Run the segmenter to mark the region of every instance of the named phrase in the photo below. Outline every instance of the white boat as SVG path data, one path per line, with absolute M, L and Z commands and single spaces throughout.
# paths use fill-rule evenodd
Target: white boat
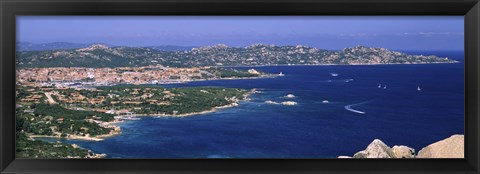
M 323 103 L 329 103 L 329 101 L 328 100 L 324 100 L 324 101 L 321 102 Z
M 297 105 L 297 102 L 291 101 L 284 101 L 286 102 L 281 102 L 282 105 L 292 106 Z
M 295 98 L 296 96 L 292 94 L 289 94 L 283 97 L 287 98 Z
M 280 76 L 286 76 L 281 72 L 277 75 Z
M 381 84 L 380 85 L 379 83 L 378 88 L 381 88 Z
M 417 87 L 417 91 L 421 91 L 421 89 L 418 85 Z
M 339 75 L 336 73 L 331 73 L 330 72 L 331 76 L 335 77 Z
M 387 88 L 386 84 L 383 88 L 383 89 L 387 89 Z

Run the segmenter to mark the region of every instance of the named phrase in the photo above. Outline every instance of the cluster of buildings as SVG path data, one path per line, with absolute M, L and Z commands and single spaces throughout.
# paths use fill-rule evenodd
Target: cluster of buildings
M 63 83 L 67 82 L 76 83 L 90 83 L 98 85 L 119 84 L 119 83 L 132 84 L 141 84 L 177 82 L 182 82 L 202 78 L 202 71 L 209 67 L 197 68 L 167 68 L 160 65 L 153 66 L 135 67 L 100 68 L 68 67 L 40 68 L 18 69 L 17 72 L 17 83 L 28 86 L 42 86 L 41 83 L 53 83 L 58 82 Z

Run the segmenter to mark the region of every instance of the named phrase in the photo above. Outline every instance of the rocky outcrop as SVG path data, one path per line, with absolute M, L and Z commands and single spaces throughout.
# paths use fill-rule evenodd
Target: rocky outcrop
M 453 136 L 429 145 L 428 146 L 421 149 L 418 154 L 417 158 L 464 158 L 464 135 L 453 135 Z
M 366 149 L 358 152 L 353 155 L 353 158 L 460 158 L 464 158 L 464 135 L 453 135 L 453 136 L 429 145 L 421 149 L 418 153 L 418 155 L 415 154 L 415 149 L 411 148 L 407 146 L 400 145 L 396 145 L 391 148 L 380 140 L 376 139 L 368 145 Z M 352 158 L 348 156 L 340 156 L 337 158 Z
M 366 149 L 355 154 L 354 154 L 353 158 L 393 158 L 395 157 L 393 152 L 392 149 L 379 139 L 375 139 L 372 143 L 370 143 Z
M 392 147 L 393 155 L 394 153 L 395 158 L 414 158 L 415 156 L 415 151 L 414 149 L 407 146 L 400 145 L 400 146 L 395 145 L 395 146 Z

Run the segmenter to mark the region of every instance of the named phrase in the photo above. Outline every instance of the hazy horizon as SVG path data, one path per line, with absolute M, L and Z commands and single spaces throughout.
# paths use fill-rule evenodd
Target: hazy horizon
M 210 46 L 220 44 L 235 47 L 244 47 L 254 44 L 293 45 L 302 45 L 331 50 L 338 50 L 359 45 L 371 47 L 380 47 L 392 50 L 464 50 L 464 25 L 463 16 L 282 16 L 276 17 L 268 16 L 130 16 L 17 16 L 17 42 L 27 42 L 37 44 L 60 42 L 84 44 L 99 43 L 117 46 L 144 47 L 151 46 L 170 46 L 193 47 Z

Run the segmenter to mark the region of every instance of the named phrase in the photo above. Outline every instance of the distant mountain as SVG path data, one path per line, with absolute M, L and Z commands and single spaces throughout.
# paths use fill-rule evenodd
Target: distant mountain
M 301 45 L 295 46 L 277 46 L 273 45 L 257 44 L 245 47 L 229 47 L 223 44 L 194 48 L 188 51 L 167 51 L 150 48 L 122 47 L 110 47 L 106 45 L 96 44 L 85 48 L 64 50 L 30 51 L 19 51 L 16 55 L 16 61 L 17 67 L 23 68 L 30 67 L 122 67 L 143 66 L 160 64 L 164 66 L 177 67 L 218 66 L 248 66 L 281 65 L 317 65 L 334 64 L 347 65 L 370 64 L 409 64 L 432 63 L 457 63 L 457 61 L 435 56 L 411 55 L 382 48 L 374 48 L 362 46 L 358 46 L 337 51 L 325 50 Z
M 170 51 L 188 51 L 192 49 L 192 48 L 196 48 L 193 46 L 183 46 L 167 45 L 163 45 L 161 46 L 149 46 L 146 48 L 159 49 L 157 50 Z
M 60 42 L 44 43 L 38 44 L 27 42 L 17 42 L 16 45 L 17 51 L 38 51 L 53 50 L 70 49 L 74 49 L 85 48 L 98 43 L 92 43 L 86 44 L 78 43 Z M 163 45 L 159 46 L 148 46 L 145 48 L 149 48 L 156 49 L 166 51 L 186 51 L 190 50 L 196 47 L 192 46 L 184 46 L 166 45 Z M 112 47 L 115 45 L 105 44 L 101 43 L 108 46 Z
M 94 44 L 95 43 L 86 44 L 76 43 L 62 42 L 44 43 L 38 44 L 27 42 L 18 42 L 17 41 L 16 46 L 17 51 L 33 51 L 52 50 L 71 49 L 75 49 L 88 47 Z

